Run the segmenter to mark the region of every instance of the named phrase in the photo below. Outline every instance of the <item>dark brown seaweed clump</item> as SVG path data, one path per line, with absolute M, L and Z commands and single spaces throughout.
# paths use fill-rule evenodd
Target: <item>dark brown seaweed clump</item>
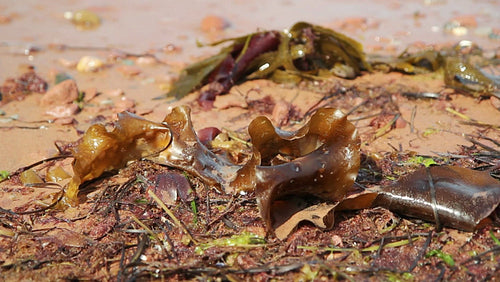
M 399 214 L 418 218 L 436 223 L 437 227 L 445 226 L 467 231 L 472 231 L 486 218 L 491 215 L 498 208 L 500 201 L 500 182 L 492 177 L 485 171 L 477 171 L 455 166 L 432 166 L 427 168 L 423 168 L 402 178 L 392 185 L 382 188 L 373 204 L 375 206 L 381 206 Z
M 308 124 L 295 132 L 285 132 L 274 128 L 269 120 L 264 117 L 257 118 L 248 126 L 254 148 L 254 158 L 260 159 L 261 164 L 255 168 L 255 189 L 261 215 L 269 228 L 273 225 L 272 218 L 279 210 L 273 210 L 272 203 L 287 196 L 297 196 L 312 195 L 324 200 L 335 202 L 342 201 L 356 179 L 360 163 L 360 141 L 355 127 L 339 110 L 328 108 L 321 108 L 314 114 Z M 273 161 L 278 157 L 290 160 L 288 162 L 277 164 Z

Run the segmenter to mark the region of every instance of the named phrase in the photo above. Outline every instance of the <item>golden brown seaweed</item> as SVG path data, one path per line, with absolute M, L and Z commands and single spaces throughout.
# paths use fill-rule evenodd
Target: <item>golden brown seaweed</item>
M 331 201 L 340 201 L 345 195 L 347 190 L 354 183 L 359 167 L 359 150 L 360 142 L 355 128 L 340 111 L 333 109 L 319 109 L 311 118 L 308 124 L 295 132 L 282 131 L 274 127 L 266 117 L 258 117 L 249 125 L 249 131 L 252 141 L 254 154 L 251 160 L 242 167 L 233 164 L 209 151 L 198 139 L 193 129 L 189 116 L 189 108 L 184 107 L 173 108 L 172 113 L 167 116 L 164 121 L 172 132 L 172 141 L 169 147 L 152 159 L 156 162 L 183 169 L 203 179 L 208 183 L 220 185 L 226 193 L 255 190 L 261 214 L 267 226 L 272 227 L 271 206 L 274 200 L 289 195 L 312 195 Z M 272 164 L 272 159 L 278 155 L 290 159 L 288 163 Z
M 416 171 L 402 178 L 393 185 L 382 187 L 373 205 L 381 206 L 399 214 L 422 219 L 436 223 L 438 227 L 443 226 L 451 227 L 466 231 L 473 231 L 481 221 L 489 216 L 498 208 L 500 201 L 500 182 L 492 177 L 487 172 L 468 169 L 455 166 L 430 166 Z
M 352 67 L 356 76 L 363 70 L 371 70 L 371 66 L 366 60 L 363 50 L 362 44 L 351 38 L 345 35 L 327 28 L 310 24 L 306 22 L 298 22 L 292 26 L 290 30 L 291 36 L 295 41 L 296 46 L 300 41 L 306 48 L 302 52 L 304 57 L 308 59 L 308 65 L 313 65 L 313 67 L 309 66 L 306 70 L 332 69 L 338 63 Z M 304 68 L 299 68 L 305 70 Z
M 414 53 L 411 53 L 405 50 L 397 58 L 371 55 L 369 60 L 375 69 L 398 71 L 409 74 L 420 74 L 438 71 L 442 68 L 444 72 L 444 81 L 446 86 L 476 97 L 483 96 L 493 96 L 500 97 L 500 89 L 498 76 L 488 75 L 482 71 L 477 65 L 485 66 L 491 64 L 494 60 L 484 58 L 480 48 L 468 41 L 462 41 L 451 48 L 447 48 L 440 50 L 425 50 Z M 467 52 L 462 49 L 469 49 Z
M 382 69 L 388 68 L 393 71 L 396 71 L 408 74 L 422 74 L 436 71 L 441 68 L 443 59 L 442 55 L 437 50 L 425 50 L 414 53 L 410 53 L 406 50 L 397 57 L 388 57 L 373 55 L 370 56 L 370 61 L 376 69 Z
M 226 188 L 235 177 L 237 172 L 241 167 L 235 165 L 224 159 L 217 156 L 206 148 L 199 140 L 194 131 L 190 118 L 190 109 L 186 106 L 174 108 L 162 123 L 155 123 L 126 112 L 120 113 L 114 129 L 110 132 L 102 125 L 94 125 L 89 128 L 81 139 L 77 141 L 72 150 L 74 160 L 73 164 L 74 176 L 66 193 L 65 198 L 68 204 L 78 204 L 77 195 L 79 185 L 86 181 L 99 177 L 103 172 L 121 168 L 125 166 L 127 162 L 144 158 L 150 159 L 158 163 L 180 168 L 201 178 L 209 184 L 216 184 Z
M 165 125 L 149 121 L 127 112 L 123 112 L 118 115 L 118 119 L 112 131 L 107 130 L 104 125 L 98 124 L 91 126 L 71 150 L 74 158 L 73 165 L 74 176 L 70 183 L 67 191 L 65 197 L 67 204 L 73 205 L 78 203 L 77 195 L 80 184 L 86 181 L 99 177 L 103 172 L 121 168 L 129 161 L 137 159 L 160 152 L 170 144 L 170 131 Z
M 463 59 L 459 57 L 451 57 L 451 56 L 444 59 L 444 76 L 445 84 L 450 87 L 464 92 L 469 93 L 475 97 L 484 96 L 491 96 L 492 95 L 500 98 L 500 87 L 496 82 L 488 77 L 475 67 L 468 63 Z
M 220 65 L 232 50 L 224 49 L 218 54 L 201 61 L 193 64 L 185 68 L 182 72 L 179 79 L 173 85 L 167 96 L 171 96 L 179 99 L 183 97 L 201 85 L 209 74 Z
M 230 181 L 235 178 L 236 174 L 240 167 L 231 163 L 227 160 L 216 155 L 205 147 L 199 139 L 192 125 L 190 114 L 190 108 L 185 106 L 181 106 L 173 109 L 171 113 L 166 116 L 163 122 L 170 130 L 172 138 L 170 145 L 157 155 L 148 158 L 158 163 L 163 164 L 182 169 L 202 179 L 208 184 L 221 186 L 225 190 L 229 190 Z
M 73 149 L 74 161 L 74 176 L 66 196 L 68 203 L 75 203 L 79 184 L 100 176 L 103 172 L 123 167 L 128 161 L 147 158 L 159 163 L 182 169 L 202 179 L 209 184 L 221 186 L 226 193 L 256 190 L 260 211 L 268 227 L 272 226 L 272 202 L 287 195 L 312 195 L 330 201 L 339 201 L 343 199 L 348 188 L 352 186 L 359 168 L 359 149 L 360 143 L 356 129 L 338 109 L 319 109 L 305 126 L 294 132 L 286 132 L 275 128 L 266 117 L 258 117 L 248 126 L 254 147 L 254 156 L 243 166 L 236 165 L 208 150 L 199 140 L 192 126 L 189 107 L 175 107 L 162 123 L 150 122 L 128 113 L 121 113 L 113 131 L 109 131 L 102 125 L 95 125 L 91 127 Z M 277 164 L 273 159 L 279 155 L 288 161 Z
M 285 132 L 273 127 L 269 119 L 262 117 L 256 119 L 249 125 L 249 131 L 254 148 L 254 159 L 261 159 L 264 164 L 256 167 L 254 172 L 255 178 L 255 191 L 261 215 L 269 229 L 273 224 L 273 214 L 272 205 L 274 201 L 289 195 L 295 196 L 310 195 L 329 201 L 339 201 L 344 198 L 349 188 L 353 185 L 359 169 L 360 159 L 360 142 L 356 129 L 339 110 L 328 108 L 322 108 L 315 113 L 307 124 L 296 132 Z M 272 159 L 278 155 L 292 160 L 282 164 L 272 165 Z

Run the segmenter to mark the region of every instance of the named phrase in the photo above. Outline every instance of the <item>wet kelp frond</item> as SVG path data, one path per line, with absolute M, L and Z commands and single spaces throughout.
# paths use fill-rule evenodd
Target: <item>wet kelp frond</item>
M 382 187 L 380 192 L 373 204 L 375 206 L 381 206 L 400 214 L 435 222 L 438 227 L 444 226 L 451 227 L 466 231 L 472 231 L 484 220 L 499 208 L 500 198 L 500 182 L 492 177 L 487 171 L 478 171 L 455 166 L 432 166 L 423 168 L 403 177 L 392 185 Z
M 273 202 L 289 195 L 312 195 L 328 201 L 339 201 L 343 199 L 356 178 L 360 163 L 359 140 L 356 129 L 339 110 L 323 108 L 318 110 L 304 127 L 294 132 L 282 131 L 274 127 L 266 117 L 256 118 L 250 125 L 249 130 L 253 145 L 253 156 L 244 166 L 236 165 L 210 151 L 199 140 L 193 128 L 188 107 L 176 107 L 168 114 L 162 123 L 155 123 L 127 113 L 121 113 L 113 131 L 108 130 L 102 125 L 93 125 L 75 145 L 73 149 L 74 162 L 73 166 L 75 174 L 65 197 L 67 203 L 77 203 L 78 186 L 84 182 L 100 176 L 103 172 L 124 167 L 130 161 L 146 158 L 160 164 L 178 168 L 198 177 L 208 184 L 219 187 L 226 193 L 235 194 L 241 191 L 256 191 L 260 212 L 270 230 L 273 225 Z
M 218 156 L 209 150 L 199 139 L 192 125 L 190 114 L 190 108 L 185 106 L 173 108 L 171 113 L 166 116 L 163 122 L 170 130 L 172 138 L 171 143 L 163 150 L 156 155 L 153 155 L 147 158 L 157 163 L 179 168 L 200 178 L 208 184 L 219 186 L 225 191 L 229 191 L 231 181 L 236 175 L 240 167 L 233 164 L 226 159 Z
M 294 81 L 298 78 L 331 75 L 348 78 L 354 78 L 363 70 L 370 70 L 371 66 L 367 63 L 360 43 L 342 34 L 329 29 L 303 22 L 299 22 L 292 26 L 290 30 L 282 31 L 264 31 L 233 39 L 225 40 L 217 43 L 232 42 L 229 46 L 223 48 L 218 54 L 190 66 L 183 71 L 179 80 L 175 83 L 167 96 L 174 96 L 179 99 L 196 89 L 206 84 L 211 84 L 210 88 L 201 92 L 199 100 L 200 104 L 210 107 L 216 96 L 227 92 L 234 84 L 246 79 L 269 78 L 284 81 Z
M 440 60 L 444 70 L 444 81 L 447 86 L 455 89 L 463 93 L 469 94 L 475 97 L 486 96 L 491 96 L 500 97 L 500 77 L 496 76 L 485 71 L 486 67 L 499 64 L 498 59 L 493 59 L 486 58 L 483 54 L 483 50 L 478 46 L 467 40 L 462 40 L 451 48 L 445 49 L 440 52 L 443 58 Z
M 278 200 L 288 196 L 299 197 L 304 195 L 315 196 L 323 200 L 334 202 L 340 201 L 344 198 L 356 179 L 360 164 L 360 140 L 355 127 L 338 109 L 321 108 L 314 114 L 308 124 L 295 132 L 284 132 L 274 128 L 269 120 L 263 117 L 255 119 L 249 126 L 249 132 L 252 138 L 255 158 L 261 159 L 261 165 L 256 167 L 255 172 L 256 178 L 255 189 L 261 215 L 268 227 L 283 224 L 274 221 L 273 217 L 281 217 L 288 212 L 272 205 Z M 290 160 L 281 164 L 278 157 Z
M 353 69 L 354 75 L 359 75 L 362 70 L 371 70 L 371 66 L 366 60 L 362 45 L 358 42 L 351 38 L 327 28 L 313 25 L 303 22 L 298 22 L 290 30 L 293 39 L 304 45 L 300 46 L 297 42 L 293 53 L 299 54 L 303 54 L 309 67 L 305 69 L 299 68 L 302 70 L 322 70 L 320 69 L 332 70 L 341 64 Z M 333 72 L 341 77 L 350 77 L 347 75 Z
M 387 67 L 388 70 L 400 72 L 407 74 L 420 74 L 427 73 L 439 70 L 441 67 L 443 58 L 438 50 L 431 49 L 420 51 L 415 53 L 411 53 L 407 50 L 403 51 L 398 57 L 387 57 L 370 55 L 368 59 L 375 70 L 380 70 L 384 71 Z
M 104 125 L 100 124 L 93 125 L 85 132 L 84 136 L 71 147 L 71 152 L 74 158 L 73 167 L 74 175 L 66 193 L 65 199 L 67 203 L 73 205 L 78 203 L 77 195 L 80 184 L 86 181 L 99 177 L 103 172 L 121 168 L 125 166 L 128 161 L 135 160 L 157 153 L 165 149 L 171 142 L 170 130 L 163 124 L 149 121 L 127 112 L 123 112 L 118 115 L 119 119 L 114 125 L 113 130 L 108 130 Z
M 489 96 L 491 95 L 500 98 L 500 88 L 499 84 L 487 76 L 481 70 L 459 57 L 448 57 L 444 59 L 444 81 L 447 86 L 458 90 L 462 92 L 469 93 L 475 97 L 484 96 L 482 95 Z
M 230 53 L 230 50 L 226 48 L 216 55 L 201 61 L 193 64 L 187 67 L 183 70 L 179 79 L 173 86 L 168 95 L 179 99 L 183 97 L 194 89 L 205 83 L 205 78 L 219 66 Z
M 361 209 L 372 207 L 383 207 L 401 215 L 421 219 L 435 223 L 437 231 L 444 227 L 450 227 L 465 231 L 473 231 L 492 221 L 498 222 L 500 213 L 500 182 L 491 176 L 488 171 L 480 171 L 454 166 L 428 166 L 417 170 L 402 177 L 390 185 L 372 188 L 345 200 L 338 206 L 337 210 Z

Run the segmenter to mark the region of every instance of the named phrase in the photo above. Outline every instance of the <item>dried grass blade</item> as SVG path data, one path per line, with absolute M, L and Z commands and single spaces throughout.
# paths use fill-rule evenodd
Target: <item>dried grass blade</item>
M 392 119 L 392 120 L 376 131 L 374 138 L 376 139 L 384 135 L 389 132 L 396 121 L 400 116 L 400 115 L 398 112 Z
M 470 117 L 455 110 L 451 108 L 447 107 L 445 110 L 450 113 L 455 115 L 465 120 L 463 123 L 469 125 L 479 126 L 492 128 L 495 129 L 500 130 L 500 126 L 496 125 L 489 124 L 484 122 L 478 121 Z

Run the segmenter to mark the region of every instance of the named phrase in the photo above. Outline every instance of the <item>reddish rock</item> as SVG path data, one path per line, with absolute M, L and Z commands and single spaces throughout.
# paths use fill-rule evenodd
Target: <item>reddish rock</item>
M 86 90 L 85 91 L 84 100 L 85 102 L 89 102 L 93 99 L 98 96 L 99 93 L 97 89 L 98 88 L 92 87 Z
M 12 17 L 9 15 L 0 15 L 0 24 L 7 24 L 11 22 L 12 21 Z
M 41 106 L 64 105 L 71 104 L 77 99 L 79 94 L 77 85 L 74 80 L 69 79 L 65 80 L 51 88 L 43 97 L 41 100 Z
M 135 108 L 134 110 L 135 104 L 135 100 L 125 97 L 121 97 L 119 100 L 114 103 L 115 107 L 113 110 L 116 113 L 124 111 L 135 112 Z
M 400 117 L 395 121 L 395 128 L 402 128 L 406 127 L 406 123 L 407 124 L 405 120 Z
M 227 21 L 223 18 L 218 16 L 213 15 L 209 15 L 202 19 L 200 26 L 203 32 L 214 32 L 221 31 L 228 27 L 229 25 Z

